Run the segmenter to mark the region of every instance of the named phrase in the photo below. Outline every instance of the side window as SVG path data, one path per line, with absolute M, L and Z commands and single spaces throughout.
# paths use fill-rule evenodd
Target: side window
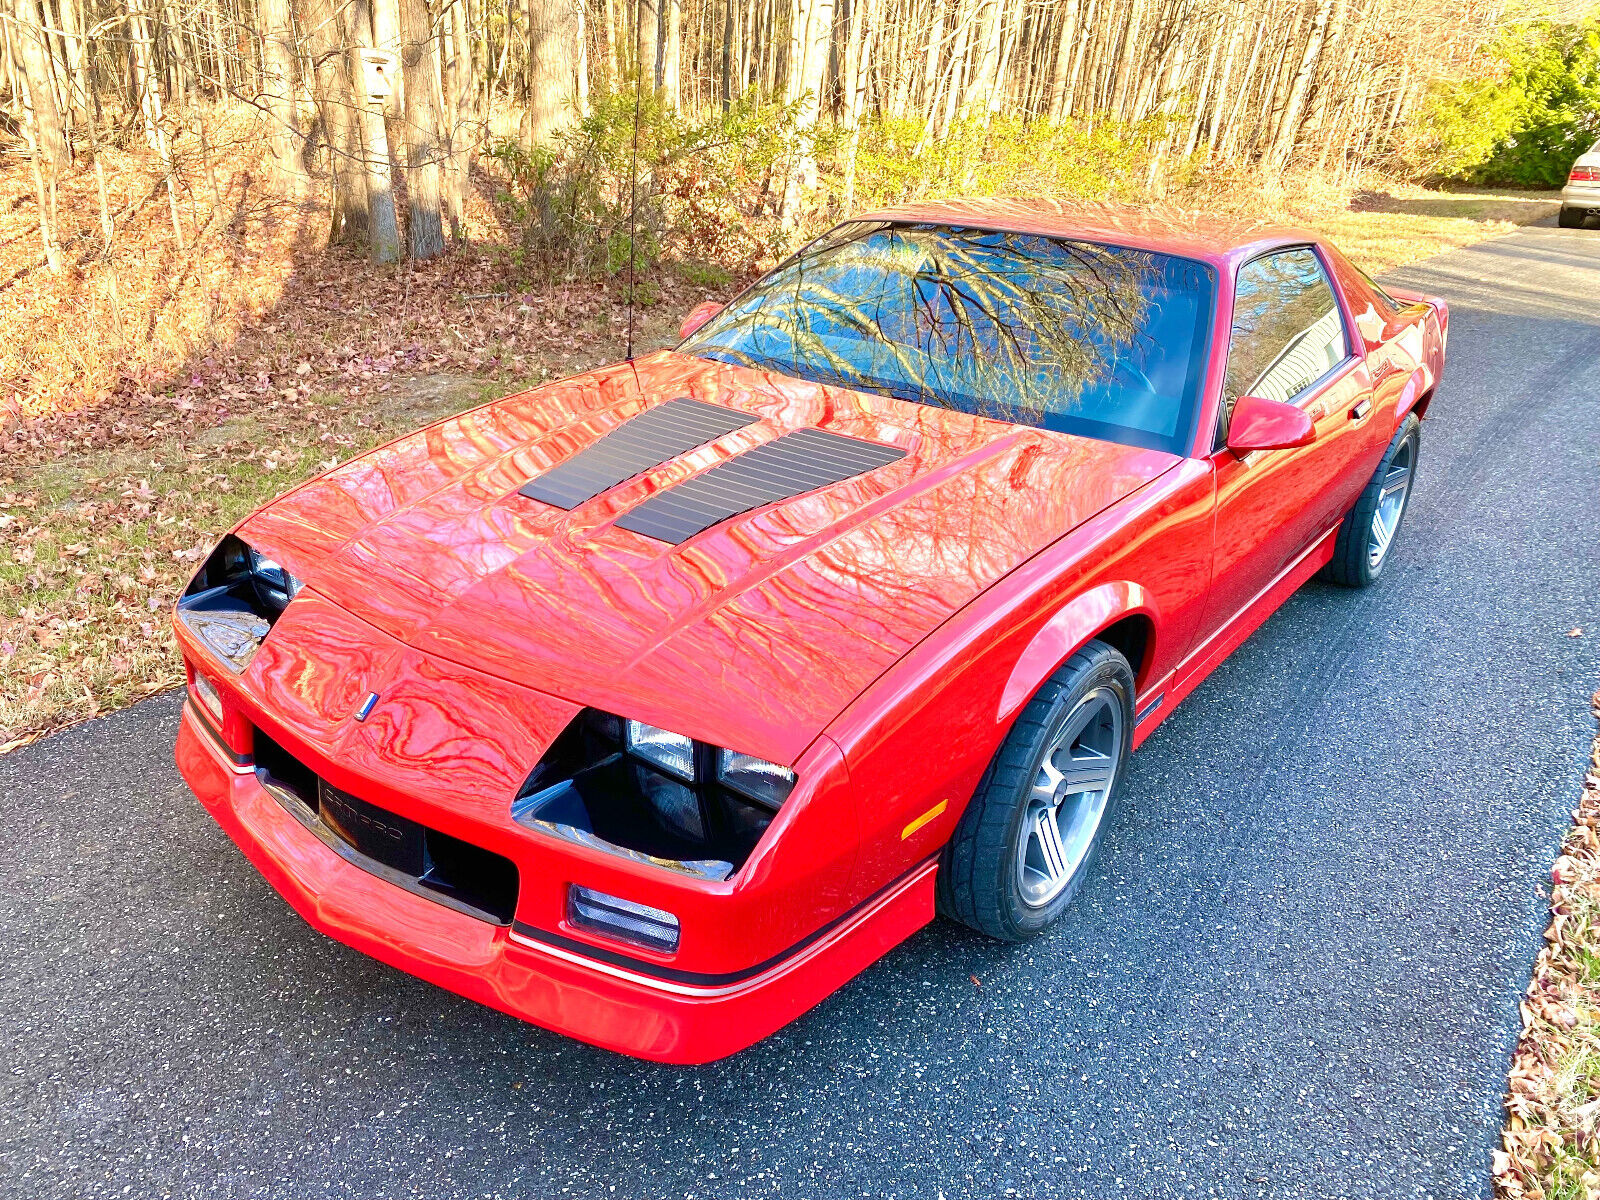
M 1349 350 L 1341 314 L 1321 262 L 1309 247 L 1271 253 L 1246 264 L 1239 271 L 1224 394 L 1223 430 L 1236 400 L 1244 394 L 1288 402 L 1347 357 Z

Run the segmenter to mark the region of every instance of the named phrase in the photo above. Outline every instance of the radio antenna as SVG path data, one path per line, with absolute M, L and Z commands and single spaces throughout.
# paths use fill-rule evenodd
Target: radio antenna
M 630 168 L 630 192 L 628 246 L 629 255 L 628 270 L 626 357 L 630 363 L 634 357 L 636 263 L 636 216 L 638 173 L 638 152 L 642 64 L 642 60 L 636 62 L 635 79 L 635 89 L 632 136 L 632 152 Z M 641 17 L 646 6 L 641 3 L 638 7 Z

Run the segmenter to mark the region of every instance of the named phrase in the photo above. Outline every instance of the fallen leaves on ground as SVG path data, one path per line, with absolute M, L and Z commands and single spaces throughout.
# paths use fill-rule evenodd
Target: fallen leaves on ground
M 1497 1193 L 1504 1200 L 1597 1200 L 1600 1196 L 1600 992 L 1600 741 L 1597 737 L 1572 828 L 1551 871 L 1550 921 L 1528 990 L 1520 1006 L 1522 1029 L 1510 1071 L 1502 1149 L 1494 1154 L 1493 1170 Z M 1593 700 L 1595 715 L 1600 718 L 1600 695 Z

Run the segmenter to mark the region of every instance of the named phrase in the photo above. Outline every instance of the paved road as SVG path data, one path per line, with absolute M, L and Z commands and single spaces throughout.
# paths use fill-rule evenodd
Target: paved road
M 1067 928 L 1029 947 L 997 947 L 942 923 L 922 933 L 806 1018 L 737 1059 L 697 1070 L 650 1067 L 564 1041 L 396 973 L 313 933 L 271 892 L 186 793 L 168 757 L 178 702 L 166 696 L 0 759 L 0 1195 L 17 1196 L 939 1197 L 1484 1196 L 1517 1006 L 1544 924 L 1543 879 L 1576 796 L 1590 733 L 1585 697 L 1600 681 L 1600 235 L 1546 228 L 1444 256 L 1406 274 L 1453 303 L 1450 372 L 1425 433 L 1422 476 L 1390 579 L 1361 595 L 1310 585 L 1160 729 L 1135 762 L 1130 802 Z

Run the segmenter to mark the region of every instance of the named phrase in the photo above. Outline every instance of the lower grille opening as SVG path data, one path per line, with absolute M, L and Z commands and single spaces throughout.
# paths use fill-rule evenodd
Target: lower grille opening
M 473 916 L 502 925 L 510 925 L 515 910 L 519 884 L 517 868 L 510 859 L 403 817 L 334 787 L 257 728 L 255 732 L 255 759 L 258 778 L 305 826 L 348 861 L 389 882 Z

